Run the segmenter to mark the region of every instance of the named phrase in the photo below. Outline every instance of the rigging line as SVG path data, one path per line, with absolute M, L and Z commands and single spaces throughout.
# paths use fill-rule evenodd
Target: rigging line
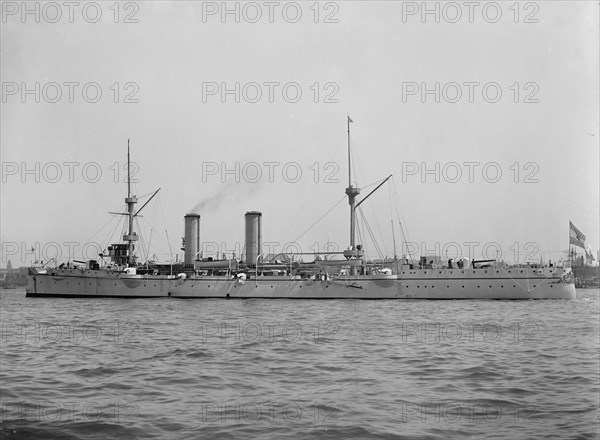
M 356 221 L 355 219 L 356 225 L 356 231 L 358 238 L 359 243 L 363 246 L 363 251 L 366 258 L 367 254 L 363 238 L 364 233 L 362 231 L 363 226 L 362 221 L 361 222 L 357 215 Z
M 122 220 L 123 221 L 124 221 L 124 217 L 120 218 L 117 218 L 119 219 L 115 222 L 115 226 L 110 234 L 106 237 L 105 241 L 105 245 L 104 248 L 108 247 L 111 243 L 112 239 L 116 232 Z M 111 221 L 113 220 L 112 218 Z
M 356 207 L 359 211 L 370 237 L 373 242 L 374 246 L 376 252 L 379 252 L 379 247 L 372 232 L 370 224 L 367 220 L 367 216 L 364 212 L 363 207 L 366 205 L 359 204 L 361 205 Z M 380 229 L 377 220 L 378 216 L 375 215 L 369 218 L 375 218 L 376 225 L 378 229 Z M 372 203 L 368 204 L 371 213 L 373 209 Z M 362 199 L 365 200 L 367 199 Z
M 369 208 L 368 209 L 372 214 L 371 218 L 375 218 L 375 227 L 380 237 L 383 238 L 385 237 L 382 231 L 381 225 L 379 223 L 379 216 L 375 214 L 377 214 L 375 206 L 373 204 L 373 200 L 372 198 L 369 204 L 368 203 Z M 389 176 L 376 182 L 372 185 L 378 184 L 375 188 L 363 197 L 356 205 L 357 208 L 361 207 L 364 202 L 392 177 L 392 175 Z M 376 242 L 375 247 L 378 252 L 383 256 L 383 251 L 381 247 Z M 371 235 L 375 236 L 374 235 L 371 226 L 367 223 L 368 228 L 370 229 Z M 365 216 L 365 223 L 366 221 L 366 216 L 363 211 L 363 215 Z M 374 236 L 373 238 L 374 242 L 375 240 Z
M 351 143 L 353 147 L 351 150 L 353 174 L 355 178 L 355 182 L 357 182 L 357 176 L 365 181 L 365 174 L 362 168 L 362 162 L 358 156 L 358 152 L 360 148 L 360 143 L 358 137 L 354 133 L 351 137 Z M 356 169 L 358 166 L 358 174 Z
M 394 189 L 391 187 L 389 187 L 388 195 L 389 207 L 391 223 L 391 229 L 393 244 L 393 248 L 394 256 L 396 259 L 397 255 L 396 240 L 394 229 L 394 223 L 393 225 L 394 219 L 393 220 L 394 210 L 394 200 L 393 193 Z M 393 180 L 392 183 L 393 185 Z
M 382 232 L 382 229 L 378 221 L 380 216 L 376 215 L 376 211 L 371 198 L 371 202 L 368 204 L 370 212 L 373 214 L 371 218 L 374 218 L 375 222 L 375 226 L 381 238 L 385 236 Z M 367 200 L 370 196 L 372 194 L 388 180 L 391 176 L 386 177 L 388 178 L 383 179 L 379 185 L 371 192 L 357 204 L 357 207 L 361 206 L 362 202 Z M 380 248 L 381 251 L 381 247 Z
M 407 234 L 405 234 L 403 222 L 398 221 L 398 223 L 400 227 L 401 234 L 404 240 L 404 246 L 407 250 L 408 251 L 409 246 L 406 246 L 406 243 L 408 243 L 407 238 Z M 412 255 L 410 255 L 410 252 L 408 252 L 410 257 L 412 258 Z
M 331 161 L 335 156 L 336 158 L 339 151 L 342 147 L 346 147 L 347 137 L 346 138 L 347 135 L 345 131 L 343 135 L 339 138 L 338 145 L 338 147 L 336 149 L 330 156 L 328 160 L 329 161 Z
M 152 191 L 148 193 L 137 197 L 139 198 L 137 199 L 142 199 L 154 193 L 156 191 Z
M 354 147 L 352 153 L 354 159 L 352 164 L 354 173 L 354 178 L 356 185 L 354 186 L 359 187 L 358 182 L 362 179 L 363 182 L 366 181 L 366 175 L 362 166 L 362 162 L 358 155 L 358 142 L 355 142 Z M 357 170 L 358 167 L 358 172 Z
M 372 219 L 373 218 L 375 223 L 375 227 L 385 246 L 386 241 L 385 240 L 385 236 L 382 232 L 382 229 L 380 224 L 378 220 L 379 220 L 379 216 L 375 215 L 373 215 Z M 375 210 L 372 204 L 368 204 L 369 208 L 370 208 L 372 213 L 375 214 Z M 379 247 L 379 248 L 383 256 L 383 252 L 381 247 Z
M 160 245 L 155 245 L 157 250 L 153 253 L 156 254 L 157 252 L 161 255 L 165 255 L 168 253 L 168 249 L 163 249 L 165 248 L 160 247 Z M 154 233 L 154 226 L 147 225 L 150 227 L 150 239 L 151 240 Z M 149 240 L 148 245 L 148 255 L 150 255 L 150 242 Z M 159 239 L 163 239 L 164 241 L 164 237 L 157 232 L 158 236 Z
M 90 237 L 88 239 L 86 242 L 87 243 L 91 243 L 93 238 L 95 237 L 101 233 L 113 220 L 113 218 L 109 218 L 103 226 L 99 229 Z M 113 229 L 113 233 L 114 235 L 114 231 Z
M 403 223 L 399 221 L 399 223 L 398 221 L 400 227 L 401 233 L 404 239 L 405 247 L 406 248 L 410 259 L 412 260 L 412 255 L 409 250 L 409 246 L 406 246 L 406 242 L 407 243 L 405 236 L 406 237 L 404 230 Z
M 170 261 L 173 262 L 173 258 L 172 249 L 170 243 L 170 239 L 169 241 L 167 229 L 165 229 L 165 233 L 167 237 L 167 241 L 169 246 L 169 252 L 171 256 Z
M 134 216 L 135 225 L 136 223 L 136 228 L 138 232 L 138 237 L 139 237 L 138 241 L 139 245 L 139 253 L 141 258 L 143 258 L 143 242 L 141 233 L 141 229 L 139 223 L 135 217 Z
M 144 239 L 143 241 L 143 236 L 140 234 L 138 234 L 140 238 L 139 240 L 140 246 L 140 255 L 141 259 L 140 260 L 145 258 L 146 262 L 148 259 L 149 253 L 145 246 Z M 135 219 L 138 231 L 142 232 L 141 231 L 141 229 L 140 222 L 137 217 Z M 145 256 L 144 258 L 144 254 L 145 252 Z
M 321 172 L 320 168 L 317 171 L 319 178 L 317 178 L 312 187 L 312 188 L 292 221 L 284 232 L 282 236 L 285 239 L 290 230 L 300 216 L 304 212 L 304 208 L 311 199 L 312 195 L 321 181 L 320 178 Z M 324 165 L 332 163 L 332 158 L 335 157 L 342 146 L 345 146 L 345 137 L 342 137 L 338 143 L 338 147 L 335 151 Z M 318 167 L 322 165 L 317 162 Z M 333 163 L 337 165 L 334 161 Z M 339 165 L 338 168 L 339 171 Z
M 160 206 L 160 210 L 162 215 L 163 223 L 164 228 L 165 226 L 165 231 L 166 239 L 169 250 L 170 257 L 169 260 L 172 264 L 173 262 L 173 256 L 172 249 L 166 226 L 166 221 L 164 215 L 164 210 L 162 206 L 160 192 L 159 194 L 159 198 L 157 201 Z
M 315 182 L 307 197 L 306 197 L 304 201 L 293 220 L 292 221 L 288 226 L 283 235 L 284 239 L 287 235 L 292 227 L 300 216 L 308 202 L 312 199 L 312 196 L 316 189 L 319 182 Z
M 89 224 L 91 219 L 95 216 L 97 211 L 103 204 L 102 202 L 105 200 L 107 195 L 110 190 L 109 186 L 107 188 L 99 201 L 95 205 L 95 206 L 87 220 L 85 221 L 79 231 L 75 236 L 77 237 L 81 234 L 85 227 Z
M 356 213 L 356 217 L 355 221 L 356 225 L 356 230 L 358 242 L 362 246 L 365 258 L 366 259 L 369 257 L 367 251 L 369 247 L 366 243 L 364 229 L 365 228 L 363 218 L 361 218 L 361 212 L 359 208 Z
M 151 228 L 149 236 L 148 247 L 148 261 L 149 259 L 149 254 L 150 256 L 149 252 L 150 252 L 152 236 L 153 232 L 153 228 Z
M 150 233 L 148 239 L 147 253 L 147 257 L 146 262 L 150 257 L 150 247 L 152 240 L 152 234 L 154 231 L 154 225 L 156 221 L 156 220 L 157 203 L 154 204 L 154 211 L 151 211 L 152 221 L 152 222 L 143 218 L 135 217 L 138 222 L 142 222 L 147 223 L 147 224 L 150 229 Z
M 403 226 L 406 230 L 406 236 L 409 241 L 411 240 L 410 235 L 410 233 L 408 229 L 408 226 L 403 214 L 403 210 L 400 210 L 401 213 L 399 214 L 402 218 L 402 224 Z M 399 208 L 400 204 L 400 196 L 399 196 L 397 188 L 395 189 L 396 193 L 397 205 Z M 400 217 L 399 220 L 400 222 Z
M 400 217 L 401 217 L 398 206 L 399 206 L 399 196 L 396 184 L 393 175 L 392 177 L 393 185 L 392 185 L 394 197 L 394 205 L 401 234 L 404 244 L 401 249 L 404 257 L 404 253 L 403 251 L 405 247 L 411 260 L 412 260 L 412 256 L 409 250 L 409 247 L 405 246 L 410 239 L 408 235 L 408 231 L 405 232 L 405 229 L 403 225 L 404 221 L 401 221 Z
M 169 248 L 169 252 L 171 252 L 171 247 L 170 243 L 166 229 L 166 222 L 164 214 L 164 210 L 162 206 L 160 193 L 159 192 L 159 197 L 157 201 L 160 206 L 161 215 L 163 220 L 163 226 L 165 227 L 166 237 Z M 172 257 L 172 252 L 171 254 L 171 259 Z
M 152 237 L 156 223 L 157 217 L 159 200 L 157 200 L 157 204 L 156 202 L 153 207 L 154 209 L 152 212 L 152 223 L 150 229 L 150 235 L 148 245 L 148 255 L 151 255 L 149 254 L 151 247 L 151 243 Z
M 152 235 L 154 230 L 154 225 L 143 218 L 136 217 L 136 221 L 138 222 L 138 229 L 139 227 L 139 223 L 142 222 L 146 224 L 146 225 L 150 230 L 148 242 L 146 249 L 147 255 L 149 258 L 150 252 Z
M 406 224 L 405 220 L 402 215 L 402 222 L 401 220 L 401 216 L 399 210 L 399 196 L 396 184 L 394 178 L 392 176 L 395 199 L 395 207 L 399 224 L 400 224 L 401 230 L 402 235 L 405 242 L 410 241 L 410 238 L 408 232 L 408 228 L 406 228 L 406 236 L 405 234 L 403 226 L 402 227 L 403 223 Z
M 367 181 L 367 175 L 363 166 L 364 161 L 360 160 L 359 153 L 361 150 L 361 143 L 357 138 L 355 142 L 356 148 L 352 150 L 355 158 L 355 162 L 357 165 L 360 177 L 364 183 Z M 382 180 L 386 179 L 382 179 L 370 184 L 360 188 L 364 191 L 372 185 L 380 184 Z M 363 195 L 363 201 L 364 199 L 364 193 Z M 357 203 L 360 204 L 361 202 Z
M 318 223 L 334 209 L 343 201 L 345 200 L 346 196 L 345 194 L 339 201 L 324 214 L 316 221 L 306 230 L 299 236 L 294 240 L 291 242 L 296 242 Z
M 365 227 L 373 243 L 375 249 L 378 255 L 382 260 L 383 258 L 383 254 L 376 240 L 372 230 L 369 224 L 366 219 L 365 215 L 362 209 L 360 208 L 359 207 L 359 211 L 365 225 Z

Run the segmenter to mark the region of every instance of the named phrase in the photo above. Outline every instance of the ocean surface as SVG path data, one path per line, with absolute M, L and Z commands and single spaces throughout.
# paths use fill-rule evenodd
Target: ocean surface
M 104 439 L 109 438 L 188 439 L 454 439 L 599 439 L 599 360 L 599 289 L 578 290 L 576 300 L 501 301 L 227 300 L 137 299 L 68 299 L 26 298 L 23 288 L 0 291 L 1 345 L 0 369 L 1 437 L 9 439 Z

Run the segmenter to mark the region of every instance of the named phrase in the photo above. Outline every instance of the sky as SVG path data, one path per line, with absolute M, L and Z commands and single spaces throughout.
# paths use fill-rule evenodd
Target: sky
M 569 220 L 585 235 L 595 253 L 600 246 L 599 67 L 599 5 L 598 1 L 476 2 L 473 6 L 460 2 L 341 1 L 329 2 L 138 2 L 102 2 L 2 2 L 1 44 L 1 214 L 2 268 L 10 259 L 14 268 L 37 259 L 93 258 L 97 249 L 121 240 L 123 217 L 108 212 L 124 212 L 128 140 L 134 165 L 132 191 L 142 204 L 160 187 L 158 195 L 141 211 L 136 226 L 147 242 L 142 253 L 163 261 L 182 256 L 183 216 L 193 210 L 201 215 L 201 239 L 205 256 L 220 252 L 240 254 L 244 241 L 244 212 L 262 211 L 264 252 L 346 249 L 349 244 L 349 208 L 343 192 L 348 185 L 347 120 L 350 115 L 353 185 L 363 188 L 359 200 L 391 173 L 394 177 L 364 202 L 359 219 L 360 241 L 371 258 L 402 253 L 527 261 L 560 260 L 569 246 Z M 363 214 L 377 243 L 371 240 Z

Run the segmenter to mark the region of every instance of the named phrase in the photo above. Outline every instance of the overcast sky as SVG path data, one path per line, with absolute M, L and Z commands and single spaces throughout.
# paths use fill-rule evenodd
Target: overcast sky
M 140 224 L 151 251 L 164 261 L 180 250 L 184 215 L 193 210 L 201 214 L 201 239 L 230 251 L 243 246 L 244 212 L 254 210 L 263 212 L 263 238 L 277 250 L 294 240 L 341 199 L 348 184 L 346 124 L 350 114 L 356 185 L 362 188 L 393 174 L 394 178 L 366 201 L 362 209 L 384 255 L 393 256 L 392 219 L 398 254 L 402 253 L 401 237 L 394 202 L 396 193 L 406 238 L 429 253 L 458 242 L 466 256 L 481 257 L 485 243 L 497 243 L 505 260 L 532 258 L 562 258 L 569 242 L 569 220 L 584 233 L 595 252 L 599 245 L 599 5 L 598 1 L 478 2 L 474 4 L 429 2 L 424 15 L 421 2 L 372 1 L 229 3 L 224 15 L 221 2 L 151 2 L 122 2 L 117 9 L 111 2 L 39 3 L 3 2 L 1 40 L 2 110 L 1 118 L 2 208 L 1 218 L 2 268 L 10 258 L 14 267 L 31 263 L 30 247 L 49 255 L 54 242 L 65 252 L 74 241 L 79 249 L 87 242 L 106 244 L 119 239 L 121 228 L 109 211 L 123 211 L 127 187 L 123 184 L 128 138 L 136 168 L 134 190 L 139 198 L 161 188 L 158 196 L 141 212 Z M 348 204 L 345 199 L 299 241 L 305 252 L 330 240 L 343 249 L 348 245 Z M 362 240 L 370 256 L 378 256 L 365 228 Z

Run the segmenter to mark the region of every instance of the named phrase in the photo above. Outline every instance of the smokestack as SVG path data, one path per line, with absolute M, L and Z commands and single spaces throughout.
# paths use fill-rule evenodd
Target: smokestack
M 193 264 L 200 247 L 200 214 L 191 213 L 184 216 L 184 241 L 185 243 L 184 264 Z
M 245 239 L 246 243 L 245 248 L 245 261 L 248 266 L 256 266 L 258 256 L 262 254 L 262 248 L 261 244 L 262 240 L 262 212 L 250 211 L 245 214 Z

